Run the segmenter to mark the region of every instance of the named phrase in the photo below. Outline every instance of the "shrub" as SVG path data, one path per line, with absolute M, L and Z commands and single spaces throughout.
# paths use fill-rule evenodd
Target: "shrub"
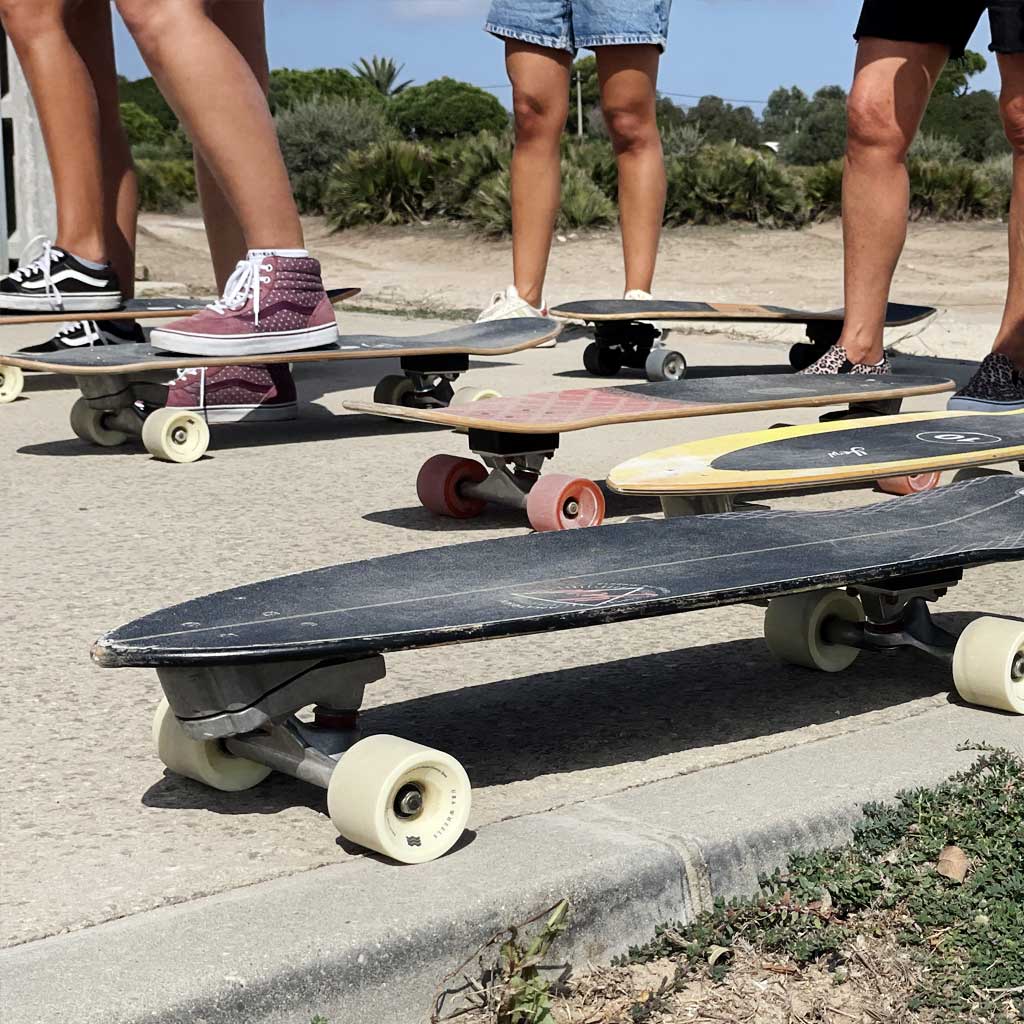
M 803 185 L 809 216 L 814 219 L 841 216 L 844 163 L 842 159 L 838 159 L 803 170 Z
M 484 131 L 499 132 L 508 125 L 508 115 L 501 103 L 491 94 L 475 86 L 444 77 L 423 85 L 408 88 L 390 101 L 388 108 L 391 116 L 404 136 L 423 140 L 452 138 Z
M 993 187 L 977 165 L 964 161 L 946 163 L 930 160 L 912 160 L 908 161 L 911 187 L 911 215 L 915 218 L 927 217 L 948 220 L 962 220 L 993 215 L 996 198 Z
M 512 229 L 512 215 L 510 191 L 510 175 L 507 169 L 493 174 L 483 182 L 470 199 L 466 208 L 466 214 L 474 226 L 485 235 L 496 237 L 509 234 Z
M 282 68 L 273 70 L 270 74 L 269 99 L 270 110 L 275 114 L 301 103 L 317 99 L 325 100 L 354 99 L 375 100 L 383 105 L 384 99 L 372 84 L 341 68 L 298 70 Z
M 559 226 L 566 228 L 587 228 L 608 225 L 615 221 L 617 213 L 615 205 L 592 179 L 583 168 L 570 166 L 563 169 L 562 178 L 561 207 L 558 220 Z
M 910 157 L 925 160 L 930 160 L 944 162 L 951 162 L 963 159 L 964 155 L 963 146 L 955 137 L 933 135 L 926 133 L 920 133 L 913 142 L 909 152 Z
M 197 197 L 194 169 L 191 160 L 176 159 L 152 160 L 143 158 L 136 161 L 139 184 L 139 204 L 141 209 L 153 212 L 171 213 L 180 212 L 185 203 L 194 201 Z
M 125 102 L 120 104 L 120 116 L 130 145 L 134 146 L 143 144 L 153 146 L 161 146 L 169 134 L 165 128 L 158 119 L 145 111 L 133 102 Z
M 353 152 L 335 165 L 328 181 L 323 203 L 325 211 L 334 227 L 347 227 L 365 223 L 398 224 L 421 220 L 431 212 L 436 178 L 436 163 L 430 150 L 422 145 L 405 141 L 391 141 L 378 144 L 363 152 Z
M 562 166 L 568 168 L 580 168 L 590 179 L 613 203 L 618 201 L 618 170 L 614 153 L 609 143 L 602 140 L 583 140 L 564 138 L 562 145 Z
M 300 210 L 304 213 L 322 213 L 328 176 L 333 165 L 353 151 L 367 149 L 373 144 L 395 138 L 397 134 L 379 103 L 360 99 L 342 99 L 326 100 L 319 98 L 300 102 L 277 115 L 276 124 L 282 152 Z
M 1005 219 L 1009 214 L 1013 183 L 1013 157 L 1011 153 L 991 158 L 981 165 L 979 172 L 992 190 L 992 197 L 990 203 L 990 211 L 993 215 Z
M 467 205 L 479 189 L 498 172 L 509 168 L 512 152 L 512 139 L 508 131 L 498 135 L 488 132 L 483 132 L 478 135 L 449 141 L 438 146 L 436 156 L 447 172 L 438 176 L 437 208 L 446 215 L 457 219 L 470 216 Z
M 687 159 L 694 158 L 707 143 L 707 139 L 705 134 L 697 124 L 685 124 L 668 128 L 661 133 L 663 149 L 666 159 L 676 158 Z
M 667 162 L 668 188 L 665 222 L 671 225 L 690 224 L 714 224 L 732 220 L 744 220 L 767 226 L 795 226 L 807 221 L 807 212 L 799 179 L 787 171 L 773 158 L 739 146 L 720 145 L 705 147 L 691 160 L 673 159 Z

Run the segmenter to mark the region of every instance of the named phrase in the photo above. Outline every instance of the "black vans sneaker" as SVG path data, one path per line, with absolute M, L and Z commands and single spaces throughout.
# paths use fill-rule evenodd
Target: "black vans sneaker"
M 1024 410 L 1024 372 L 1007 356 L 1001 353 L 991 353 L 981 364 L 969 382 L 948 401 L 947 406 L 949 410 L 984 412 L 991 412 Z
M 145 336 L 141 327 L 133 320 L 105 320 L 95 321 L 84 320 L 66 324 L 47 341 L 18 350 L 18 355 L 29 355 L 70 350 L 85 347 L 139 343 L 145 343 Z
M 98 270 L 83 264 L 72 255 L 45 242 L 41 255 L 0 279 L 0 310 L 26 313 L 63 311 L 80 312 L 113 310 L 121 307 L 123 299 L 117 275 L 109 264 Z

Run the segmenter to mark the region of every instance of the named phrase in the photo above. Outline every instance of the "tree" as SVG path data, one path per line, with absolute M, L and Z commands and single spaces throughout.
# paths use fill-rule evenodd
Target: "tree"
M 382 103 L 381 94 L 368 82 L 341 68 L 301 70 L 282 68 L 271 71 L 270 77 L 269 101 L 271 110 L 275 114 L 298 104 L 317 99 L 375 99 Z
M 724 142 L 736 142 L 742 145 L 752 147 L 760 145 L 762 138 L 760 126 L 750 107 L 734 107 L 717 96 L 703 96 L 697 104 L 686 111 L 683 122 L 699 129 L 709 143 Z
M 158 121 L 167 133 L 173 132 L 178 127 L 178 119 L 164 98 L 152 77 L 146 77 L 132 82 L 122 76 L 118 76 L 118 90 L 121 104 L 133 104 L 135 108 Z
M 397 83 L 397 79 L 405 65 L 396 65 L 393 59 L 380 57 L 375 55 L 369 60 L 362 58 L 352 66 L 353 70 L 358 78 L 366 82 L 382 95 L 388 97 L 399 94 L 412 84 L 412 79 Z
M 1010 151 L 1002 126 L 998 98 L 987 89 L 962 95 L 948 94 L 933 97 L 922 123 L 922 132 L 941 137 L 949 137 L 958 141 L 967 159 L 977 161 L 1000 152 Z
M 787 162 L 808 166 L 827 162 L 842 156 L 846 147 L 846 92 L 841 86 L 826 86 L 815 93 L 802 120 L 799 130 L 783 139 L 779 153 Z
M 141 145 L 159 146 L 167 140 L 170 134 L 157 118 L 148 113 L 136 104 L 132 102 L 121 102 L 120 107 L 120 116 L 129 142 L 132 146 Z
M 474 134 L 486 130 L 499 132 L 508 126 L 508 113 L 495 97 L 484 90 L 470 84 L 444 77 L 419 86 L 409 87 L 389 102 L 389 115 L 405 137 L 423 140 L 449 138 Z
M 811 108 L 811 101 L 802 90 L 795 86 L 789 89 L 782 86 L 771 93 L 762 113 L 762 131 L 766 141 L 780 141 L 800 131 Z
M 967 50 L 962 58 L 948 62 L 936 83 L 934 95 L 939 96 L 965 96 L 969 90 L 969 79 L 985 71 L 987 67 L 987 62 L 983 55 L 971 50 Z

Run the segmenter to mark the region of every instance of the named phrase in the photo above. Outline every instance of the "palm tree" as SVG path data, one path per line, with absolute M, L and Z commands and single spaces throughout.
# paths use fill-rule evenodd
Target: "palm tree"
M 404 64 L 399 66 L 390 58 L 384 58 L 374 55 L 370 61 L 363 57 L 351 67 L 358 77 L 368 82 L 383 95 L 387 97 L 396 95 L 401 92 L 412 83 L 412 79 L 396 84 L 396 80 L 404 68 Z

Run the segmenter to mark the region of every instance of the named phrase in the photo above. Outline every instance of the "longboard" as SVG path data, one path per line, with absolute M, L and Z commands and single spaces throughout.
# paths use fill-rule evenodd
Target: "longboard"
M 358 712 L 366 685 L 385 676 L 384 655 L 400 651 L 526 635 L 744 603 L 769 602 L 764 629 L 769 648 L 784 662 L 835 672 L 849 668 L 860 651 L 914 647 L 951 665 L 956 688 L 967 701 L 1024 714 L 1024 623 L 988 617 L 974 621 L 957 638 L 931 619 L 928 609 L 973 566 L 1024 559 L 1024 483 L 1003 477 L 973 480 L 893 502 L 853 510 L 814 512 L 757 512 L 614 525 L 598 531 L 537 534 L 413 552 L 319 569 L 214 594 L 145 616 L 98 639 L 92 657 L 101 667 L 155 667 L 164 695 L 153 725 L 158 757 L 173 771 L 222 790 L 250 789 L 276 769 L 325 787 L 332 822 L 350 840 L 402 861 L 427 860 L 447 852 L 458 839 L 469 813 L 469 778 L 454 758 L 394 737 L 358 738 Z M 297 710 L 315 704 L 314 722 L 298 720 Z
M 793 369 L 804 369 L 840 339 L 846 310 L 811 311 L 764 304 L 736 304 L 662 300 L 586 300 L 567 303 L 551 309 L 550 315 L 560 319 L 582 321 L 595 327 L 595 339 L 584 352 L 584 366 L 596 376 L 615 376 L 624 366 L 644 370 L 649 380 L 680 379 L 686 373 L 686 361 L 682 354 L 655 343 L 664 341 L 665 333 L 652 326 L 655 322 L 692 320 L 713 322 L 786 323 L 805 325 L 808 343 L 795 344 L 789 353 Z M 885 327 L 907 326 L 924 320 L 938 312 L 934 307 L 891 303 L 887 306 Z
M 1024 460 L 1024 411 L 985 414 L 949 411 L 937 413 L 917 413 L 731 435 L 653 451 L 622 463 L 610 472 L 607 485 L 614 491 L 626 494 L 655 494 L 665 499 L 723 496 L 804 489 L 824 485 L 842 485 L 907 475 L 923 478 L 919 486 L 934 486 L 941 471 Z
M 209 305 L 210 300 L 189 299 L 169 297 L 128 300 L 117 310 L 83 312 L 54 310 L 43 313 L 12 312 L 0 309 L 0 327 L 18 325 L 53 323 L 83 320 L 120 320 L 133 319 L 138 320 L 182 318 L 194 315 Z M 326 291 L 333 304 L 358 295 L 362 289 L 356 288 L 337 288 Z
M 13 367 L 16 375 L 9 380 L 7 402 L 17 397 L 17 374 L 25 370 L 73 375 L 83 395 L 72 411 L 72 427 L 81 438 L 103 445 L 121 444 L 129 436 L 141 436 L 151 454 L 170 461 L 191 462 L 203 456 L 210 442 L 208 427 L 200 414 L 160 409 L 162 396 L 152 383 L 138 379 L 141 375 L 197 366 L 220 366 L 240 363 L 273 364 L 387 358 L 399 358 L 403 374 L 386 376 L 375 388 L 375 399 L 385 402 L 406 402 L 435 407 L 448 404 L 454 394 L 452 382 L 468 370 L 470 357 L 505 355 L 533 348 L 557 336 L 561 327 L 554 321 L 532 317 L 473 324 L 417 336 L 395 337 L 371 335 L 341 336 L 335 345 L 300 352 L 239 357 L 202 357 L 168 354 L 143 344 L 96 347 L 30 356 L 0 355 L 0 370 Z M 140 415 L 138 402 L 147 407 L 148 415 Z
M 483 513 L 487 502 L 524 509 L 538 531 L 599 524 L 604 515 L 604 499 L 595 482 L 561 475 L 540 476 L 545 459 L 553 457 L 562 433 L 606 425 L 778 409 L 856 403 L 896 404 L 905 397 L 952 391 L 956 385 L 949 379 L 919 376 L 876 377 L 871 376 L 771 375 L 689 380 L 616 387 L 580 389 L 491 398 L 443 409 L 418 409 L 372 402 L 346 401 L 347 410 L 452 428 L 468 433 L 469 447 L 483 462 L 436 455 L 421 467 L 416 489 L 422 503 L 436 514 L 465 518 Z

